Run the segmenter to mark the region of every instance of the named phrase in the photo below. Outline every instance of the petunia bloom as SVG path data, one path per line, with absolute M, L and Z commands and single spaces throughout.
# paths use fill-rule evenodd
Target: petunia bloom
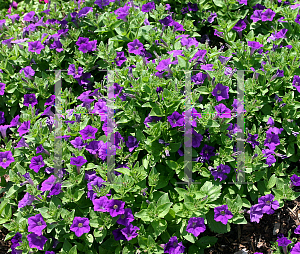
M 31 161 L 31 165 L 30 163 L 29 168 L 34 170 L 34 172 L 38 173 L 38 172 L 41 168 L 45 166 L 45 164 L 43 160 L 43 157 L 40 155 L 39 155 L 35 157 L 32 157 Z
M 40 43 L 42 42 L 38 41 L 34 41 L 32 42 L 28 42 L 28 51 L 38 53 L 36 54 L 40 54 L 42 49 L 46 48 Z
M 42 235 L 42 230 L 46 228 L 47 227 L 46 223 L 43 218 L 43 217 L 40 213 L 30 217 L 28 219 L 28 232 L 32 232 L 40 236 Z
M 0 166 L 4 168 L 5 169 L 13 162 L 15 161 L 12 155 L 11 151 L 6 151 L 4 152 L 0 152 Z
M 43 248 L 48 239 L 42 235 L 38 236 L 37 234 L 33 233 L 32 233 L 28 235 L 27 234 L 27 238 L 29 243 L 29 247 L 32 248 L 37 248 L 39 250 L 43 250 Z
M 218 222 L 220 221 L 221 222 L 225 225 L 226 225 L 229 219 L 233 218 L 233 214 L 228 210 L 228 206 L 226 205 L 221 205 L 223 206 L 215 207 L 214 210 L 214 220 Z
M 91 139 L 95 139 L 95 135 L 98 130 L 98 129 L 93 127 L 89 125 L 88 125 L 82 130 L 78 132 L 81 134 L 83 140 L 87 140 L 91 138 Z
M 90 231 L 89 220 L 88 218 L 76 217 L 75 217 L 73 221 L 73 223 L 70 228 L 71 231 L 75 232 L 75 234 L 77 237 L 81 237 L 84 233 L 89 233 Z
M 189 219 L 188 224 L 186 230 L 188 233 L 192 233 L 195 237 L 197 237 L 206 230 L 206 227 L 204 223 L 204 218 L 200 217 L 193 217 Z

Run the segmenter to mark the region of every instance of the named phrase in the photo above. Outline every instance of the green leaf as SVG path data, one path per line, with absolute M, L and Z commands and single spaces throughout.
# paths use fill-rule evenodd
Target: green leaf
M 267 185 L 267 188 L 270 189 L 276 184 L 276 179 L 277 179 L 275 174 L 273 174 L 270 178 Z
M 163 219 L 159 219 L 161 220 L 151 222 L 151 224 L 153 228 L 155 233 L 155 237 L 158 237 L 161 233 L 165 231 L 167 227 L 167 221 Z
M 225 5 L 224 1 L 220 0 L 213 0 L 213 2 L 216 6 L 221 7 L 223 7 Z
M 178 65 L 185 70 L 188 69 L 188 65 L 187 60 L 185 57 L 179 55 L 177 56 L 178 60 Z
M 136 213 L 136 214 L 133 215 L 137 218 L 143 219 L 141 220 L 145 221 L 151 221 L 149 214 L 149 211 L 146 209 L 142 209 L 141 211 Z
M 170 201 L 168 195 L 168 193 L 164 193 L 158 200 L 157 203 L 157 207 L 163 204 L 171 202 Z
M 166 160 L 165 162 L 169 168 L 172 168 L 170 169 L 174 170 L 178 168 L 178 166 L 177 162 L 170 160 Z
M 156 105 L 156 106 L 153 107 L 149 115 L 150 116 L 155 116 L 162 117 L 164 116 L 164 112 L 163 111 L 160 107 Z
M 115 168 L 117 169 L 113 169 L 116 171 L 126 175 L 130 176 L 131 172 L 130 173 L 130 169 L 126 168 Z
M 126 116 L 122 116 L 120 120 L 117 122 L 115 123 L 117 124 L 124 123 L 128 123 L 129 121 L 129 120 Z
M 173 203 L 171 202 L 167 203 L 166 203 L 158 206 L 156 210 L 157 215 L 159 218 L 163 218 L 169 211 Z
M 77 246 L 75 245 L 69 250 L 69 254 L 77 254 Z
M 204 249 L 204 248 L 208 248 L 216 244 L 218 240 L 218 238 L 213 236 L 203 236 L 205 237 L 201 237 L 197 242 L 196 240 L 196 245 Z

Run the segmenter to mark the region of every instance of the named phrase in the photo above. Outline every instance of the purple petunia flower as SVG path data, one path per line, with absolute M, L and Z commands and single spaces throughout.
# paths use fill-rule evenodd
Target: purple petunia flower
M 136 55 L 140 55 L 145 49 L 144 50 L 144 46 L 138 39 L 134 39 L 136 40 L 133 40 L 133 42 L 128 43 L 128 52 L 131 53 L 135 54 Z
M 197 237 L 206 230 L 206 227 L 204 223 L 204 218 L 200 217 L 193 217 L 189 219 L 188 224 L 186 230 L 188 233 L 192 233 L 195 237 Z
M 192 11 L 197 12 L 199 10 L 197 4 L 198 3 L 193 4 L 190 2 L 189 1 L 188 6 L 189 11 Z
M 211 146 L 205 144 L 200 153 L 199 153 L 202 159 L 208 160 L 211 158 L 209 157 L 215 156 L 215 153 L 213 151 L 215 148 Z
M 126 18 L 129 14 L 130 6 L 125 5 L 124 7 L 121 7 L 115 10 L 114 13 L 115 15 L 119 15 L 117 17 L 117 19 L 121 19 L 125 22 L 127 22 L 127 18 Z
M 151 2 L 147 3 L 143 5 L 142 6 L 142 10 L 141 8 L 142 12 L 144 12 L 145 13 L 155 9 L 155 3 L 154 2 Z
M 117 223 L 122 225 L 127 226 L 131 223 L 130 222 L 134 221 L 134 217 L 132 213 L 132 210 L 130 208 L 126 208 L 123 210 L 125 210 L 124 214 L 120 215 L 119 220 L 118 218 Z
M 40 213 L 28 218 L 28 232 L 32 232 L 39 236 L 43 235 L 42 234 L 42 230 L 46 228 L 47 227 L 46 223 L 43 219 L 43 217 Z
M 207 20 L 209 23 L 213 23 L 214 19 L 218 16 L 217 15 L 216 13 L 212 13 L 208 18 Z
M 88 14 L 86 13 L 93 12 L 93 8 L 91 7 L 84 7 L 78 12 L 77 17 L 79 18 L 83 16 L 85 16 Z
M 45 164 L 43 160 L 43 157 L 40 155 L 39 155 L 35 157 L 32 157 L 31 161 L 31 165 L 30 163 L 29 168 L 34 170 L 34 172 L 38 173 L 38 172 L 41 168 L 45 166 Z
M 39 41 L 35 41 L 31 42 L 28 42 L 28 51 L 33 52 L 37 52 L 35 53 L 40 54 L 42 49 L 46 48 L 41 44 L 41 42 Z
M 36 98 L 35 94 L 25 94 L 24 97 L 24 106 L 28 106 L 31 105 L 32 107 L 37 104 L 38 104 L 38 102 Z
M 300 177 L 295 174 L 294 175 L 290 177 L 292 186 L 300 186 Z
M 214 220 L 218 222 L 220 221 L 221 222 L 225 225 L 226 225 L 229 219 L 233 218 L 233 214 L 228 210 L 228 206 L 226 205 L 221 205 L 223 206 L 215 207 L 214 210 Z
M 293 242 L 291 241 L 286 237 L 282 236 L 284 237 L 281 237 L 277 239 L 278 245 L 278 246 L 282 246 L 285 250 L 284 252 L 287 253 L 286 251 L 286 246 L 287 246 L 291 243 Z
M 248 133 L 248 137 L 246 141 L 247 143 L 251 144 L 253 149 L 256 148 L 254 147 L 259 145 L 259 143 L 260 142 L 256 141 L 258 137 L 258 134 L 251 135 L 253 134 Z
M 253 222 L 259 223 L 261 218 L 263 217 L 262 206 L 263 205 L 257 204 L 256 204 L 252 206 L 248 212 L 250 215 L 250 221 Z
M 129 241 L 132 239 L 137 237 L 138 235 L 138 233 L 136 233 L 136 231 L 141 229 L 136 226 L 132 226 L 134 225 L 130 224 L 125 227 L 126 228 L 121 229 L 121 233 L 125 236 L 126 240 Z
M 94 207 L 94 211 L 107 212 L 109 211 L 107 207 L 107 206 L 109 202 L 109 200 L 106 196 L 102 196 L 98 199 L 96 199 L 96 198 L 92 200 Z M 119 224 L 121 224 L 120 222 Z
M 238 21 L 232 29 L 238 32 L 240 32 L 244 30 L 247 26 L 243 19 L 242 19 Z
M 294 75 L 293 81 L 292 85 L 296 88 L 299 93 L 300 93 L 300 77 L 296 75 Z
M 100 9 L 103 9 L 103 7 L 109 5 L 110 1 L 108 0 L 97 0 L 93 3 L 98 5 Z
M 15 161 L 12 155 L 11 151 L 6 151 L 4 152 L 0 152 L 0 166 L 4 168 L 5 169 L 13 162 Z
M 88 125 L 82 130 L 78 132 L 81 134 L 83 140 L 87 140 L 91 138 L 91 139 L 95 139 L 95 135 L 98 130 L 98 129 L 93 127 L 89 125 Z
M 28 22 L 32 21 L 33 17 L 34 19 L 35 12 L 34 11 L 30 11 L 30 12 L 26 14 L 23 18 L 23 21 L 27 21 Z
M 300 242 L 299 242 L 297 243 L 296 243 L 290 251 L 290 254 L 299 254 L 300 252 Z
M 220 104 L 216 106 L 215 105 L 215 109 L 218 113 L 217 116 L 219 116 L 221 118 L 231 118 L 231 110 L 227 108 L 224 104 L 220 103 L 222 104 Z
M 220 83 L 218 83 L 212 92 L 212 95 L 216 97 L 216 99 L 218 102 L 224 99 L 228 99 L 229 97 L 229 93 L 228 95 L 229 88 L 228 86 L 224 86 Z
M 248 46 L 252 48 L 251 49 L 250 56 L 252 56 L 256 49 L 258 49 L 264 46 L 263 45 L 263 44 L 258 43 L 260 42 L 252 41 L 248 41 Z
M 26 122 L 24 122 L 22 123 L 20 127 L 19 127 L 17 131 L 18 131 L 20 136 L 22 136 L 26 133 L 29 132 L 30 126 L 30 120 Z
M 138 143 L 136 138 L 132 136 L 128 136 L 128 141 L 126 141 L 126 145 L 129 149 L 130 153 L 131 152 L 136 148 L 137 148 L 140 142 L 140 140 Z
M 195 130 L 191 128 L 192 129 L 190 129 L 185 133 L 192 133 L 192 140 L 187 140 L 189 141 L 185 142 L 185 146 L 187 147 L 191 147 L 191 145 L 194 149 L 195 148 L 199 147 L 203 138 L 203 136 L 195 131 Z M 183 136 L 185 135 L 184 133 Z
M 184 116 L 180 114 L 176 111 L 174 111 L 171 116 L 169 116 L 167 117 L 170 124 L 172 128 L 175 127 L 179 126 L 183 126 L 184 124 Z
M 264 143 L 265 146 L 269 147 L 269 149 L 270 149 L 274 148 L 274 150 L 276 146 L 280 144 L 280 140 L 278 135 L 276 134 L 267 133 L 266 135 L 266 139 Z
M 84 233 L 89 233 L 90 231 L 89 220 L 88 218 L 80 217 L 75 217 L 73 221 L 73 223 L 70 228 L 70 230 L 74 232 L 77 237 L 81 237 Z
M 170 14 L 169 16 L 168 16 L 163 19 L 159 20 L 159 22 L 165 26 L 172 26 L 174 21 L 171 16 Z
M 29 243 L 29 247 L 32 248 L 37 248 L 39 250 L 43 250 L 43 248 L 48 239 L 45 237 L 41 235 L 41 236 L 36 235 L 38 234 L 32 233 L 28 235 L 27 234 L 27 238 Z
M 50 177 L 43 182 L 40 190 L 43 191 L 50 191 L 55 184 L 56 178 L 54 175 L 51 175 Z
M 149 128 L 151 127 L 147 124 L 149 123 L 156 123 L 161 120 L 162 117 L 152 116 L 148 116 L 147 118 L 146 116 L 144 123 L 147 127 L 148 128 Z
M 127 62 L 127 58 L 124 56 L 124 52 L 122 50 L 121 52 L 117 52 L 117 56 L 114 60 L 116 61 L 116 65 L 120 67 L 126 60 Z
M 183 242 L 178 243 L 178 240 L 176 236 L 172 236 L 174 237 L 171 237 L 169 241 L 164 247 L 164 253 L 175 254 L 180 254 L 184 252 L 185 248 L 182 243 Z
M 32 66 L 28 66 L 26 67 L 21 69 L 19 72 L 20 73 L 24 72 L 24 74 L 26 78 L 30 78 L 34 76 L 35 75 L 35 71 L 30 67 Z
M 5 88 L 6 84 L 4 83 L 0 83 L 0 95 L 4 95 Z
M 259 203 L 262 207 L 262 212 L 268 214 L 273 214 L 275 209 L 276 211 L 279 207 L 279 202 L 276 200 L 274 200 L 274 196 L 272 194 L 268 194 L 259 198 L 258 199 L 258 205 Z
M 220 180 L 220 182 L 226 179 L 228 177 L 224 174 L 229 174 L 230 172 L 230 167 L 228 165 L 220 164 L 216 169 L 212 169 L 211 172 L 211 173 L 214 177 L 215 182 L 216 181 L 218 177 Z
M 124 206 L 125 204 L 126 203 L 120 200 L 114 200 L 112 199 L 108 201 L 107 208 L 109 212 L 112 217 L 116 217 L 117 216 L 125 213 Z
M 204 74 L 200 72 L 201 73 L 198 73 L 195 75 L 191 77 L 191 81 L 195 83 L 195 85 L 199 85 L 203 84 L 203 83 L 207 77 L 209 75 L 205 74 Z
M 261 20 L 264 21 L 273 21 L 273 17 L 274 18 L 276 13 L 270 9 L 268 9 L 264 11 L 261 15 Z

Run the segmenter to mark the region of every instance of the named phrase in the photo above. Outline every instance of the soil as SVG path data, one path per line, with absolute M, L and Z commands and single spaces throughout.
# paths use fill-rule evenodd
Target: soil
M 287 238 L 289 229 L 292 232 L 290 240 L 295 237 L 300 242 L 300 235 L 294 234 L 294 231 L 299 224 L 300 226 L 300 197 L 293 201 L 285 201 L 285 205 L 280 209 L 275 210 L 275 214 L 269 215 L 265 214 L 258 224 L 254 222 L 243 225 L 238 225 L 232 224 L 230 233 L 216 235 L 212 232 L 207 235 L 218 237 L 218 242 L 213 247 L 205 249 L 204 254 L 210 254 L 233 253 L 237 252 L 240 254 L 246 253 L 251 254 L 258 252 L 265 254 L 269 254 L 273 253 L 271 246 L 271 242 L 276 242 L 278 233 L 282 233 Z M 238 236 L 239 226 L 240 228 L 240 240 Z M 246 217 L 247 221 L 250 221 L 250 217 Z M 239 250 L 243 250 L 245 252 L 238 252 Z

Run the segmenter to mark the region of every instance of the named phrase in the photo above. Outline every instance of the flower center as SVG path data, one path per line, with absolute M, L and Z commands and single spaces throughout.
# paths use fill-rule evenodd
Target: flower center
M 121 59 L 118 57 L 117 56 L 116 61 L 119 61 Z
M 225 211 L 221 211 L 221 214 L 224 215 L 225 215 Z
M 41 239 L 38 235 L 36 238 L 40 240 Z
M 176 247 L 178 245 L 175 241 L 173 244 L 173 247 Z
M 194 221 L 192 226 L 193 228 L 196 224 Z
M 4 163 L 8 161 L 7 160 L 6 158 L 2 158 L 4 159 L 2 160 Z
M 116 209 L 118 208 L 118 205 L 114 205 L 113 208 Z
M 206 155 L 208 152 L 208 150 L 205 150 Z
M 124 213 L 122 216 L 121 214 L 121 218 L 124 219 L 125 217 Z
M 40 226 L 42 225 L 42 222 L 40 221 L 39 220 L 37 224 Z
M 135 46 L 136 51 L 138 48 L 139 50 L 139 46 Z
M 268 19 L 272 18 L 270 17 L 272 16 L 268 15 Z
M 174 118 L 173 123 L 176 123 L 176 120 Z
M 38 165 L 42 165 L 42 162 L 38 162 Z
M 83 226 L 83 224 L 82 223 L 78 223 L 78 226 L 79 228 Z
M 29 98 L 29 101 L 32 101 L 33 99 L 34 98 Z
M 219 90 L 218 89 L 217 94 L 221 94 L 221 90 Z
M 268 204 L 272 203 L 270 201 L 266 201 L 267 205 Z
M 271 142 L 271 138 L 269 138 L 268 140 L 269 144 Z

